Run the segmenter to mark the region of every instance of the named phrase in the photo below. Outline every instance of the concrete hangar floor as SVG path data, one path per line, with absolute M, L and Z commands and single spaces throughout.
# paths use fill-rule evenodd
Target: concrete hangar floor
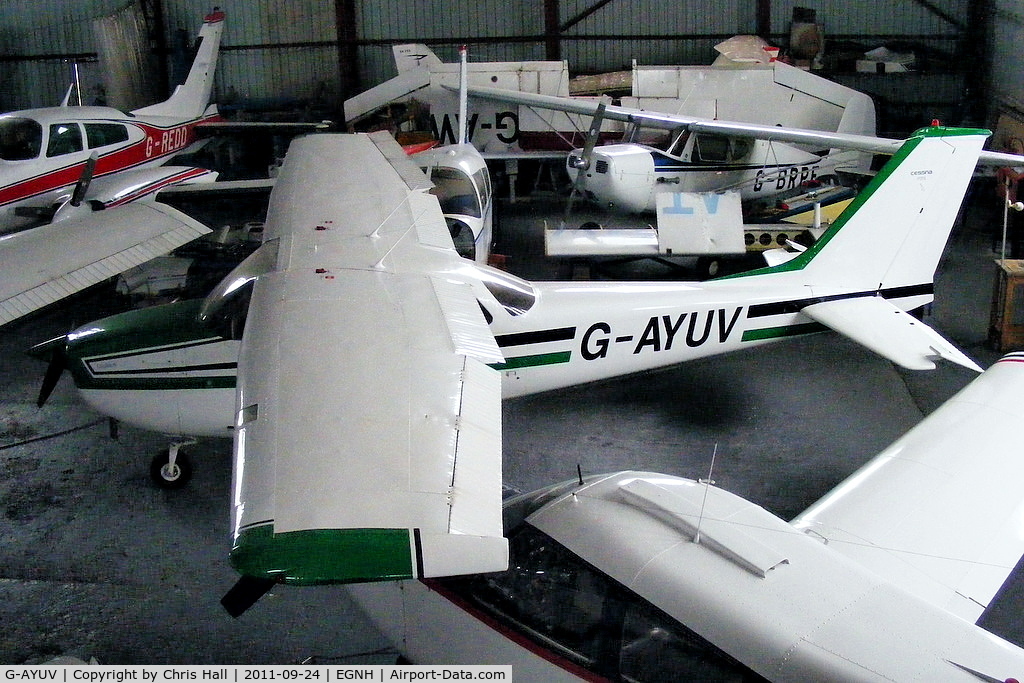
M 64 653 L 109 664 L 391 663 L 396 653 L 352 603 L 342 587 L 279 588 L 236 621 L 223 612 L 218 601 L 236 578 L 227 561 L 231 442 L 207 440 L 192 448 L 195 476 L 185 489 L 170 492 L 153 486 L 148 477 L 149 458 L 167 445 L 165 437 L 121 425 L 118 440 L 109 439 L 107 422 L 78 402 L 67 377 L 42 410 L 34 406 L 44 367 L 23 353 L 28 347 L 114 310 L 109 293 L 100 289 L 0 329 L 0 619 L 0 664 L 36 663 Z M 634 377 L 504 403 L 504 481 L 510 489 L 524 491 L 575 476 L 577 463 L 587 474 L 635 467 L 695 478 L 704 476 L 717 443 L 716 482 L 788 520 L 921 419 L 971 379 L 971 372 L 951 364 L 923 374 L 904 371 L 834 334 L 820 335 Z M 986 368 L 999 357 L 986 343 L 994 267 L 993 236 L 1001 221 L 994 198 L 979 190 L 953 235 L 939 270 L 929 321 Z M 553 276 L 557 269 L 543 257 L 542 219 L 548 210 L 556 221 L 561 209 L 529 199 L 500 207 L 497 252 L 509 254 L 508 269 L 533 279 Z M 1024 646 L 1024 572 L 1018 570 L 982 620 L 987 629 Z

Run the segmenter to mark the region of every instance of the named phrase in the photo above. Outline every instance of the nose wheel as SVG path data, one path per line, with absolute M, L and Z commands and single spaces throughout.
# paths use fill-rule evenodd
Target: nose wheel
M 178 489 L 184 487 L 192 477 L 192 466 L 189 457 L 182 447 L 195 444 L 195 440 L 180 442 L 172 442 L 167 449 L 160 451 L 153 459 L 150 466 L 150 476 L 158 487 L 166 489 Z

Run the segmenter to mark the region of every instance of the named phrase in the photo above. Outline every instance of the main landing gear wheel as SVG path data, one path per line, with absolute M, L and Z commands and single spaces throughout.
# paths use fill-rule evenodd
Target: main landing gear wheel
M 172 444 L 169 448 L 161 451 L 153 459 L 150 466 L 150 476 L 158 487 L 166 489 L 179 489 L 185 486 L 190 480 L 192 476 L 192 467 L 189 457 L 181 448 L 181 444 Z

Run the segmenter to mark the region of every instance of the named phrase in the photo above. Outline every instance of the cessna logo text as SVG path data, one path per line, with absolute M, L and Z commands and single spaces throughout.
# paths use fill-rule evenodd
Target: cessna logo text
M 725 309 L 712 309 L 707 311 L 683 313 L 675 316 L 669 315 L 651 316 L 640 335 L 614 335 L 610 324 L 603 322 L 594 323 L 583 334 L 580 351 L 586 361 L 606 358 L 612 345 L 625 344 L 632 346 L 632 354 L 638 354 L 649 351 L 656 352 L 672 350 L 674 344 L 684 343 L 689 347 L 698 347 L 709 341 L 724 343 L 733 331 L 743 309 L 739 306 L 730 312 Z

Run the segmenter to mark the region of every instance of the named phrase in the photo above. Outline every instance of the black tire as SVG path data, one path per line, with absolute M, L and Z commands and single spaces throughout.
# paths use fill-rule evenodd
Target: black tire
M 174 472 L 169 469 L 169 449 L 163 449 L 153 459 L 150 466 L 150 475 L 154 483 L 160 488 L 172 490 L 184 487 L 190 480 L 192 476 L 192 466 L 190 460 L 185 452 L 179 449 L 175 462 Z

